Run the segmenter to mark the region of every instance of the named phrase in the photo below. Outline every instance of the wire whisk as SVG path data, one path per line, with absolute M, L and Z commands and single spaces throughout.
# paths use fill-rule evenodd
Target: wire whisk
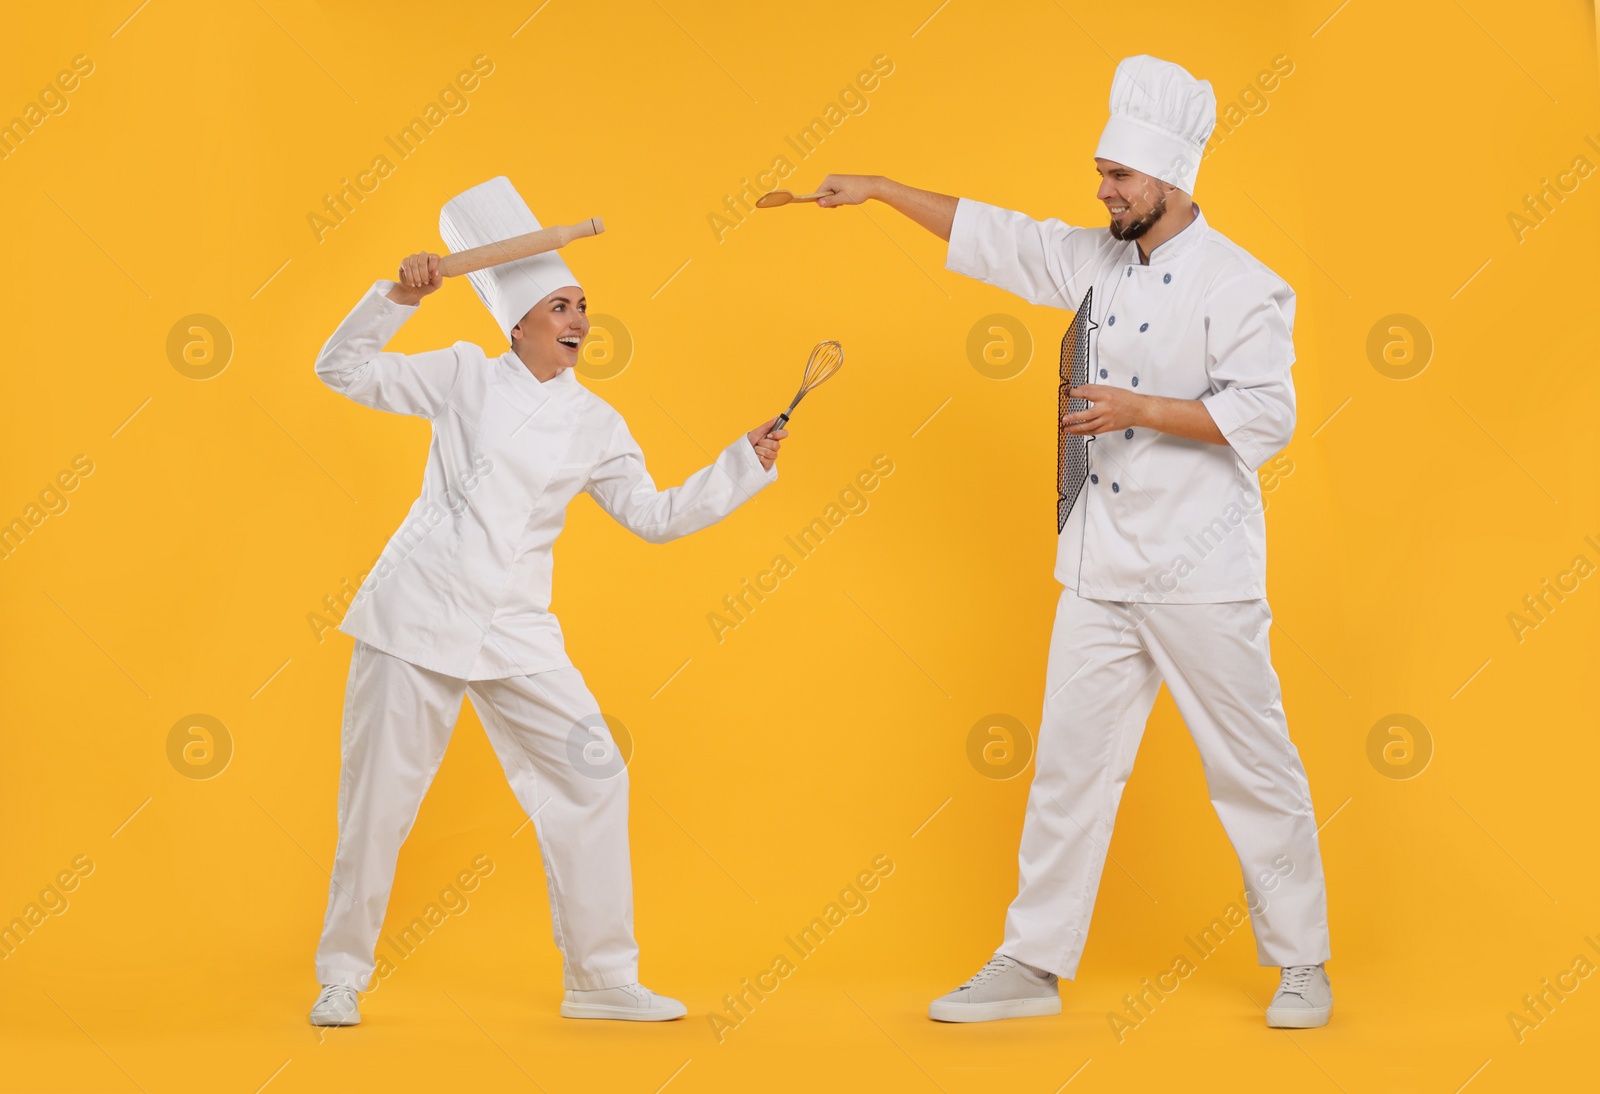
M 789 406 L 774 422 L 773 430 L 783 428 L 798 404 L 806 394 L 836 374 L 842 367 L 844 360 L 843 348 L 839 342 L 830 340 L 819 343 L 813 350 L 808 360 L 800 389 Z

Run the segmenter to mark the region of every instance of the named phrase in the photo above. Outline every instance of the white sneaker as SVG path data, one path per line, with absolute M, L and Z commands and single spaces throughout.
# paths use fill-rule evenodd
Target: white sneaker
M 1040 973 L 1007 956 L 997 954 L 964 985 L 929 1004 L 929 1017 L 934 1020 L 949 1022 L 979 1022 L 1011 1018 L 1055 1015 L 1062 1012 L 1057 976 L 1050 973 Z
M 1314 1028 L 1328 1024 L 1332 1006 L 1331 984 L 1321 964 L 1283 967 L 1280 985 L 1266 1012 L 1267 1026 L 1277 1028 Z
M 627 985 L 595 990 L 567 989 L 560 1010 L 561 1016 L 569 1018 L 626 1020 L 631 1021 L 668 1021 L 686 1016 L 687 1009 L 681 1001 L 656 994 L 637 982 Z
M 356 989 L 343 985 L 328 985 L 323 987 L 310 1013 L 310 1023 L 316 1026 L 343 1027 L 357 1025 L 361 1022 Z

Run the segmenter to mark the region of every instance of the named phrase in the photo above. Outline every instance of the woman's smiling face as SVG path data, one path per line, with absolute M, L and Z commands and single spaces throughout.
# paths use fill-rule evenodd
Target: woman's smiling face
M 539 301 L 513 328 L 511 334 L 513 351 L 534 376 L 543 383 L 578 363 L 582 345 L 590 326 L 586 313 L 586 299 L 579 286 L 568 286 L 556 290 Z

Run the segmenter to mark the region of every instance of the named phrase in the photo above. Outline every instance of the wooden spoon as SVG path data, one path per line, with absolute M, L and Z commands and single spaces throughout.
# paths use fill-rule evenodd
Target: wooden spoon
M 781 206 L 794 202 L 810 202 L 835 193 L 832 191 L 825 191 L 804 195 L 797 195 L 785 190 L 777 190 L 761 196 L 754 205 L 759 208 L 769 208 Z

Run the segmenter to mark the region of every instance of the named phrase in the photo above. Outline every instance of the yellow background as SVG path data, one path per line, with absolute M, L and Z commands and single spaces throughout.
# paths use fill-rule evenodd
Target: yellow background
M 1519 1042 L 1507 1017 L 1600 937 L 1595 845 L 1597 578 L 1589 577 L 1520 641 L 1506 617 L 1582 554 L 1598 565 L 1594 295 L 1600 176 L 1591 176 L 1519 241 L 1507 214 L 1600 143 L 1593 5 L 1456 2 L 1102 6 L 1056 2 L 722 5 L 698 2 L 487 5 L 121 2 L 8 9 L 0 120 L 19 114 L 80 53 L 95 70 L 0 166 L 8 243 L 0 281 L 7 341 L 0 519 L 17 517 L 81 453 L 95 469 L 0 567 L 4 620 L 1 919 L 20 915 L 80 855 L 94 865 L 63 908 L 0 962 L 0 1086 L 23 1091 L 600 1090 L 1073 1090 L 1526 1091 L 1591 1085 L 1600 980 L 1587 979 Z M 1036 729 L 1052 609 L 1054 348 L 1068 318 L 944 271 L 942 244 L 884 207 L 761 211 L 718 240 L 707 220 L 881 53 L 894 71 L 788 180 L 798 192 L 832 171 L 872 172 L 1077 223 L 1103 224 L 1092 161 L 1115 60 L 1143 51 L 1184 64 L 1230 103 L 1281 54 L 1295 69 L 1204 162 L 1196 195 L 1211 222 L 1297 289 L 1299 428 L 1268 504 L 1275 660 L 1324 831 L 1337 1011 L 1324 1031 L 1267 1031 L 1259 1013 L 1276 982 L 1241 931 L 1120 1043 L 1106 1018 L 1236 897 L 1241 883 L 1180 720 L 1163 694 L 1125 800 L 1083 965 L 1060 1018 L 964 1027 L 930 1024 L 925 1003 L 970 976 L 999 940 L 1030 771 L 1004 782 L 968 763 L 968 730 L 996 712 Z M 609 231 L 568 251 L 595 311 L 618 317 L 637 345 L 627 370 L 592 387 L 623 412 L 665 486 L 786 404 L 809 346 L 830 336 L 848 347 L 847 369 L 800 408 L 777 485 L 713 531 L 659 549 L 635 540 L 580 498 L 559 547 L 556 610 L 593 692 L 634 737 L 632 835 L 644 982 L 689 1003 L 687 1021 L 645 1028 L 565 1022 L 538 854 L 470 707 L 401 860 L 388 931 L 416 917 L 479 854 L 496 866 L 470 900 L 365 1001 L 365 1024 L 320 1035 L 305 1023 L 335 834 L 339 717 L 351 640 L 315 637 L 305 617 L 372 562 L 417 490 L 428 426 L 342 401 L 314 379 L 315 352 L 366 287 L 411 250 L 435 248 L 442 201 L 493 175 L 508 174 L 547 224 L 602 214 Z M 897 866 L 857 915 L 719 1044 L 707 1018 L 879 854 Z M 881 454 L 896 470 L 750 618 L 717 643 L 706 617 Z M 469 100 L 319 243 L 306 219 L 480 53 L 495 66 Z M 392 345 L 416 352 L 462 339 L 502 346 L 464 281 L 431 298 Z M 1001 312 L 1027 325 L 1035 354 L 1013 380 L 986 379 L 967 356 L 973 324 Z M 168 361 L 168 331 L 192 313 L 218 318 L 235 344 L 225 371 L 197 382 Z M 234 754 L 215 778 L 191 779 L 167 755 L 168 730 L 195 712 L 225 724 Z M 1369 331 L 1396 313 L 1431 331 L 1433 358 L 1412 380 L 1382 376 L 1367 355 Z M 1395 713 L 1421 720 L 1433 755 L 1410 780 L 1368 758 L 1368 732 Z

